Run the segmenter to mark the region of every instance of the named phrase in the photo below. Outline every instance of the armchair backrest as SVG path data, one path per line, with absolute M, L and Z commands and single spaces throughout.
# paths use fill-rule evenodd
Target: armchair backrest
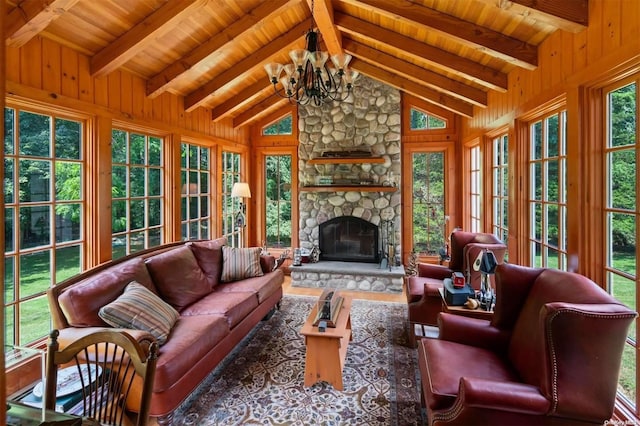
M 451 244 L 449 268 L 454 271 L 459 271 L 463 273 L 468 281 L 475 290 L 480 289 L 481 272 L 473 268 L 473 263 L 484 249 L 490 249 L 495 255 L 498 263 L 502 263 L 506 252 L 507 246 L 498 238 L 494 235 L 489 233 L 476 233 L 458 230 L 451 233 Z
M 604 421 L 610 418 L 614 406 L 619 370 L 628 327 L 638 314 L 611 296 L 591 280 L 581 275 L 552 269 L 532 268 L 503 264 L 496 269 L 497 303 L 493 324 L 503 329 L 511 327 L 512 331 L 507 356 L 524 382 L 539 387 L 542 393 L 552 402 L 550 414 L 588 420 L 600 419 Z

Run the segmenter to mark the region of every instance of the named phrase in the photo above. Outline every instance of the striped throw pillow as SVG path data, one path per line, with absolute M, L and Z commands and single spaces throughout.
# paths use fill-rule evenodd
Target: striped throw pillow
M 179 313 L 172 307 L 151 291 L 133 280 L 125 289 L 123 294 L 112 302 L 102 307 L 98 314 L 105 322 L 114 327 L 149 331 L 157 340 L 160 346 L 165 343 L 172 328 L 179 317 Z
M 221 278 L 221 282 L 229 282 L 251 277 L 262 276 L 263 272 L 260 263 L 260 258 L 261 248 L 257 247 L 251 248 L 236 248 L 225 246 L 222 247 L 223 260 Z

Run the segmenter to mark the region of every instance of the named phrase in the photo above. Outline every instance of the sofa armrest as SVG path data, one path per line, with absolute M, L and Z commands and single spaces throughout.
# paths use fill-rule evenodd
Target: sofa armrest
M 442 265 L 431 264 L 423 263 L 418 263 L 418 276 L 432 278 L 436 279 L 443 280 L 447 278 L 451 278 L 453 271 L 447 267 Z
M 461 377 L 460 382 L 459 393 L 460 405 L 467 407 L 482 408 L 490 410 L 507 411 L 535 415 L 544 415 L 550 410 L 551 402 L 543 395 L 538 387 L 524 383 L 510 382 L 499 382 L 492 380 L 470 377 Z
M 439 339 L 455 342 L 471 346 L 489 349 L 495 352 L 505 353 L 511 333 L 492 326 L 490 321 L 482 319 L 472 318 L 460 315 L 445 313 L 440 313 L 438 318 L 439 330 Z

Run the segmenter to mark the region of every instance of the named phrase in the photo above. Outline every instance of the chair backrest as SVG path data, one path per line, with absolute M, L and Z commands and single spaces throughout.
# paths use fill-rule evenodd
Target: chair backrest
M 494 235 L 489 233 L 477 233 L 458 230 L 451 233 L 451 244 L 449 268 L 454 271 L 458 271 L 464 274 L 466 279 L 474 289 L 479 290 L 480 284 L 481 274 L 479 270 L 473 268 L 473 264 L 479 254 L 485 249 L 490 249 L 494 254 L 498 263 L 502 263 L 506 252 L 507 246 L 498 238 Z
M 598 418 L 602 421 L 610 418 L 614 406 L 620 365 L 628 327 L 638 314 L 619 302 L 588 278 L 578 274 L 552 269 L 536 269 L 504 264 L 497 267 L 496 276 L 501 283 L 497 288 L 497 300 L 504 306 L 496 306 L 496 315 L 503 315 L 502 310 L 511 310 L 510 303 L 520 307 L 519 313 L 512 312 L 508 313 L 514 320 L 507 356 L 524 382 L 539 387 L 541 391 L 552 403 L 550 414 L 593 421 Z M 518 288 L 510 293 L 509 287 Z M 509 275 L 507 283 L 503 275 Z
M 132 423 L 130 417 L 137 412 L 135 425 L 142 426 L 147 424 L 159 345 L 155 341 L 146 349 L 126 332 L 115 330 L 104 329 L 84 336 L 76 340 L 63 349 L 59 349 L 58 330 L 53 330 L 50 334 L 47 356 L 45 388 L 45 408 L 55 409 L 57 392 L 61 385 L 58 381 L 58 369 L 67 366 L 68 378 L 76 381 L 76 386 L 81 394 L 75 413 L 107 425 L 119 425 Z M 141 380 L 143 389 L 139 388 Z

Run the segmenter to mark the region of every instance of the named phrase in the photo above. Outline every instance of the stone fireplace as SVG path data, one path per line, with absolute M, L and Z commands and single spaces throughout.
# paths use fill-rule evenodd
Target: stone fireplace
M 299 197 L 299 241 L 301 249 L 319 247 L 321 262 L 292 268 L 292 284 L 309 287 L 329 286 L 357 290 L 401 292 L 404 267 L 380 268 L 380 249 L 385 245 L 392 244 L 395 253 L 400 253 L 401 231 L 401 98 L 398 90 L 361 75 L 356 82 L 352 95 L 344 102 L 329 102 L 320 106 L 306 105 L 298 107 L 299 120 L 298 163 L 300 188 Z M 348 158 L 350 153 L 357 153 L 361 158 L 354 160 Z M 338 222 L 346 226 L 336 234 Z M 324 241 L 327 236 L 333 242 Z M 353 252 L 357 246 L 358 254 Z
M 380 262 L 379 249 L 379 234 L 378 227 L 372 223 L 357 217 L 351 216 L 340 216 L 324 222 L 319 225 L 319 238 L 320 260 L 350 261 L 355 262 L 376 263 Z

